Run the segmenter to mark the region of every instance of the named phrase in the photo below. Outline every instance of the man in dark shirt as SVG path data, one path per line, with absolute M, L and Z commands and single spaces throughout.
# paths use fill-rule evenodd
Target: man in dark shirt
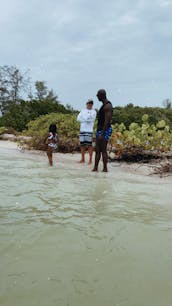
M 94 167 L 92 171 L 98 171 L 98 165 L 102 154 L 103 164 L 103 172 L 107 172 L 107 163 L 108 159 L 107 150 L 107 144 L 110 137 L 112 133 L 112 129 L 111 124 L 113 110 L 111 102 L 107 100 L 106 96 L 106 92 L 104 89 L 100 89 L 99 91 L 98 89 L 97 96 L 98 100 L 102 102 L 103 104 L 99 110 L 98 115 L 97 131 L 96 136 L 96 144 L 95 151 L 96 153 L 95 158 L 95 162 Z

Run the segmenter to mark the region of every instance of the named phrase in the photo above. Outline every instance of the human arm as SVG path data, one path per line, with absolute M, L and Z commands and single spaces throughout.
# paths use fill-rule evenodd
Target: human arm
M 83 110 L 79 113 L 77 117 L 77 121 L 81 122 L 79 123 L 86 122 L 90 122 L 94 121 L 94 120 L 96 116 L 96 112 L 94 115 L 94 112 L 96 111 L 92 110 L 85 109 Z
M 90 110 L 87 114 L 86 121 L 89 122 L 95 122 L 93 121 L 97 118 L 96 117 L 97 114 L 95 110 Z
M 44 144 L 47 145 L 48 144 L 48 140 L 49 134 L 46 134 L 45 138 L 44 139 Z
M 109 103 L 105 105 L 104 109 L 105 115 L 105 119 L 102 131 L 102 133 L 104 133 L 110 125 L 111 124 L 112 114 L 112 107 L 111 103 Z
M 83 117 L 83 111 L 82 111 L 78 114 L 77 119 L 77 121 L 80 122 L 84 122 L 85 121 Z

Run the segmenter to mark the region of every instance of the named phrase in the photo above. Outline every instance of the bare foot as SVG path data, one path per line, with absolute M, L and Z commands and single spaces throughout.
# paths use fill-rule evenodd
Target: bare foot
M 98 172 L 98 169 L 97 168 L 93 168 L 92 171 L 93 172 Z
M 102 172 L 108 172 L 108 170 L 107 169 L 103 169 Z
M 79 161 L 76 162 L 78 163 L 85 163 L 85 161 L 81 160 Z
M 91 165 L 92 163 L 92 161 L 90 161 L 89 160 L 88 165 Z

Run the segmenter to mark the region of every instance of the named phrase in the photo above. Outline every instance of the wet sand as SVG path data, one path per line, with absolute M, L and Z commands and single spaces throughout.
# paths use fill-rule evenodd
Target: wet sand
M 161 176 L 154 173 L 154 169 L 160 165 L 158 162 L 145 163 L 139 162 L 141 163 L 129 163 L 122 161 L 117 161 L 113 162 L 108 162 L 108 173 L 103 175 L 109 175 L 113 176 L 114 173 L 130 175 L 137 174 L 135 175 L 151 176 L 153 179 Z M 88 153 L 86 153 L 86 161 L 83 165 L 76 162 L 80 160 L 80 153 L 60 153 L 58 152 L 53 155 L 54 165 L 55 168 L 63 167 L 65 163 L 66 165 L 72 163 L 75 169 L 82 169 L 87 172 L 92 170 L 94 164 L 88 165 Z M 10 153 L 11 150 L 14 150 L 19 153 L 22 153 L 22 156 L 25 155 L 25 157 L 33 155 L 39 161 L 44 161 L 44 159 L 48 166 L 46 152 L 37 150 L 21 150 L 18 146 L 17 142 L 6 140 L 7 141 L 0 140 L 0 150 L 3 149 Z M 166 173 L 161 178 L 166 181 L 172 182 L 172 175 Z M 100 161 L 98 174 L 100 175 L 103 166 L 101 161 Z M 93 163 L 94 163 L 94 154 L 93 156 Z

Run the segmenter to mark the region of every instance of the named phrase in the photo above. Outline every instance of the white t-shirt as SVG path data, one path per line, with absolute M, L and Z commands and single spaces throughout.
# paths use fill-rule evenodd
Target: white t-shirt
M 80 131 L 83 132 L 93 132 L 94 120 L 95 122 L 96 115 L 96 111 L 94 109 L 88 110 L 90 109 L 85 109 L 83 110 L 79 113 L 77 117 L 77 121 L 81 122 L 80 123 Z

